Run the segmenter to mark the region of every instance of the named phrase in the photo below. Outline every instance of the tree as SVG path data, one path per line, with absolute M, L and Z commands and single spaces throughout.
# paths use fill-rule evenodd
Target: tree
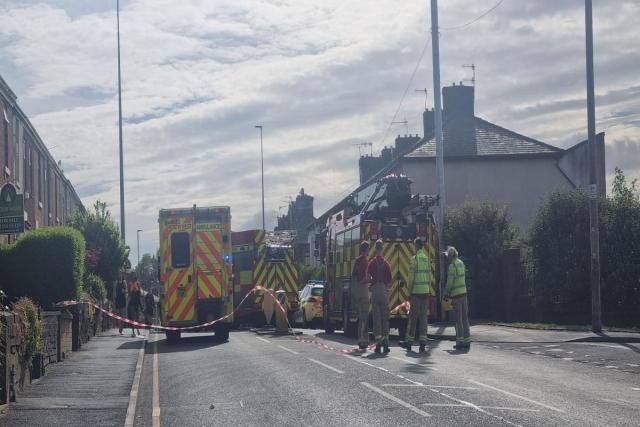
M 591 310 L 589 221 L 588 214 L 588 195 L 580 191 L 554 192 L 538 211 L 531 233 L 531 242 L 534 266 L 534 286 L 539 312 L 545 320 L 557 322 L 589 323 Z M 601 278 L 601 288 L 603 319 L 608 325 L 633 325 L 640 321 L 640 314 L 637 309 L 640 304 L 640 201 L 637 191 L 637 180 L 628 183 L 622 171 L 616 167 L 611 197 L 599 200 Z
M 84 236 L 86 243 L 86 270 L 99 276 L 107 285 L 107 291 L 110 296 L 112 290 L 112 283 L 117 279 L 119 271 L 123 268 L 128 260 L 129 250 L 124 244 L 120 236 L 118 227 L 111 217 L 104 202 L 96 201 L 92 210 L 84 212 L 78 211 L 71 221 L 71 226 L 79 230 Z
M 640 304 L 640 245 L 640 198 L 637 191 L 637 179 L 627 183 L 624 173 L 617 167 L 614 173 L 614 178 L 611 197 L 608 204 L 609 208 L 604 211 L 602 217 L 601 267 L 602 283 L 602 301 L 605 320 L 610 324 L 637 325 L 640 320 L 640 315 L 637 308 Z
M 159 265 L 158 256 L 147 253 L 145 253 L 142 257 L 139 264 L 135 267 L 136 275 L 142 287 L 147 290 L 159 289 L 158 271 Z
M 502 261 L 503 251 L 511 245 L 519 235 L 517 227 L 512 223 L 507 207 L 493 204 L 489 202 L 467 202 L 448 210 L 444 227 L 444 244 L 456 247 L 468 270 L 467 282 L 471 285 L 473 294 L 472 301 L 475 305 L 475 314 L 480 317 L 491 318 L 499 318 L 501 314 L 499 309 L 502 305 Z

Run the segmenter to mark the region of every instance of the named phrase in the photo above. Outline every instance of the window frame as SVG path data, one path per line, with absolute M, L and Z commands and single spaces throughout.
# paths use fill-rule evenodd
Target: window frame
M 183 231 L 179 231 L 171 233 L 170 240 L 170 247 L 171 265 L 173 269 L 180 268 L 185 268 L 191 266 L 191 250 L 190 233 Z M 183 238 L 183 236 L 186 236 L 186 263 L 182 263 L 178 264 L 174 260 L 176 252 L 174 250 L 174 239 L 178 238 Z

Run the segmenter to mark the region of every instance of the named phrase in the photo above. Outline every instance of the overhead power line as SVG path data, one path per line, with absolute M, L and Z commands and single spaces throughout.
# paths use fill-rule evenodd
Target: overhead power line
M 403 102 L 416 74 L 419 67 L 426 52 L 428 47 L 431 40 L 431 35 L 425 43 L 424 47 L 420 55 L 413 71 L 405 88 L 397 108 L 390 123 L 389 124 L 381 141 L 381 145 L 383 144 L 387 137 L 391 128 L 396 120 L 396 118 L 402 106 Z
M 500 6 L 504 1 L 505 0 L 500 0 L 492 7 L 485 12 L 480 15 L 472 20 L 460 25 L 449 27 L 439 27 L 440 30 L 449 31 L 451 31 L 461 29 L 471 25 L 484 17 L 489 14 Z

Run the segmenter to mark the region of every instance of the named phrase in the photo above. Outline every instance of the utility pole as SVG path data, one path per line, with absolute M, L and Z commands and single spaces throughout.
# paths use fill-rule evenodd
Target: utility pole
M 120 44 L 119 17 L 119 0 L 117 0 L 117 54 L 118 76 L 118 106 L 119 128 L 119 164 L 120 186 L 120 218 L 121 238 L 124 244 L 126 242 L 125 233 L 125 211 L 124 188 L 123 150 L 122 119 L 122 108 L 121 85 L 121 67 Z
M 266 231 L 265 222 L 265 213 L 264 190 L 264 172 L 263 149 L 263 125 L 256 125 L 255 128 L 260 128 L 260 142 L 261 164 L 261 176 L 262 198 L 262 229 Z
M 436 169 L 438 181 L 439 207 L 439 213 L 437 226 L 438 238 L 439 274 L 439 304 L 441 320 L 444 320 L 444 313 L 442 309 L 443 285 L 445 266 L 443 239 L 444 220 L 446 212 L 445 183 L 444 176 L 444 153 L 442 123 L 441 98 L 440 73 L 439 50 L 438 17 L 437 4 L 437 0 L 431 0 L 431 20 L 433 71 L 434 112 L 436 149 Z
M 590 253 L 590 273 L 592 308 L 592 332 L 601 332 L 602 328 L 600 292 L 600 262 L 599 245 L 598 182 L 596 170 L 597 158 L 595 123 L 595 104 L 593 58 L 593 34 L 592 11 L 592 0 L 585 0 L 586 59 L 587 89 L 587 102 L 589 169 L 590 184 L 589 193 Z

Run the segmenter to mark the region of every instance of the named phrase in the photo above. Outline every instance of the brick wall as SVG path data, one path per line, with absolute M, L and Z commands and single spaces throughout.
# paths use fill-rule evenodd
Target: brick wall
M 59 324 L 58 320 L 60 313 L 58 312 L 42 312 L 42 318 L 44 325 L 44 329 L 41 344 L 41 350 L 43 365 L 44 368 L 51 363 L 56 363 L 58 360 L 58 334 Z
M 62 361 L 71 355 L 72 350 L 73 346 L 73 338 L 72 329 L 73 317 L 69 311 L 65 310 L 60 313 L 59 322 L 59 336 L 58 359 Z

